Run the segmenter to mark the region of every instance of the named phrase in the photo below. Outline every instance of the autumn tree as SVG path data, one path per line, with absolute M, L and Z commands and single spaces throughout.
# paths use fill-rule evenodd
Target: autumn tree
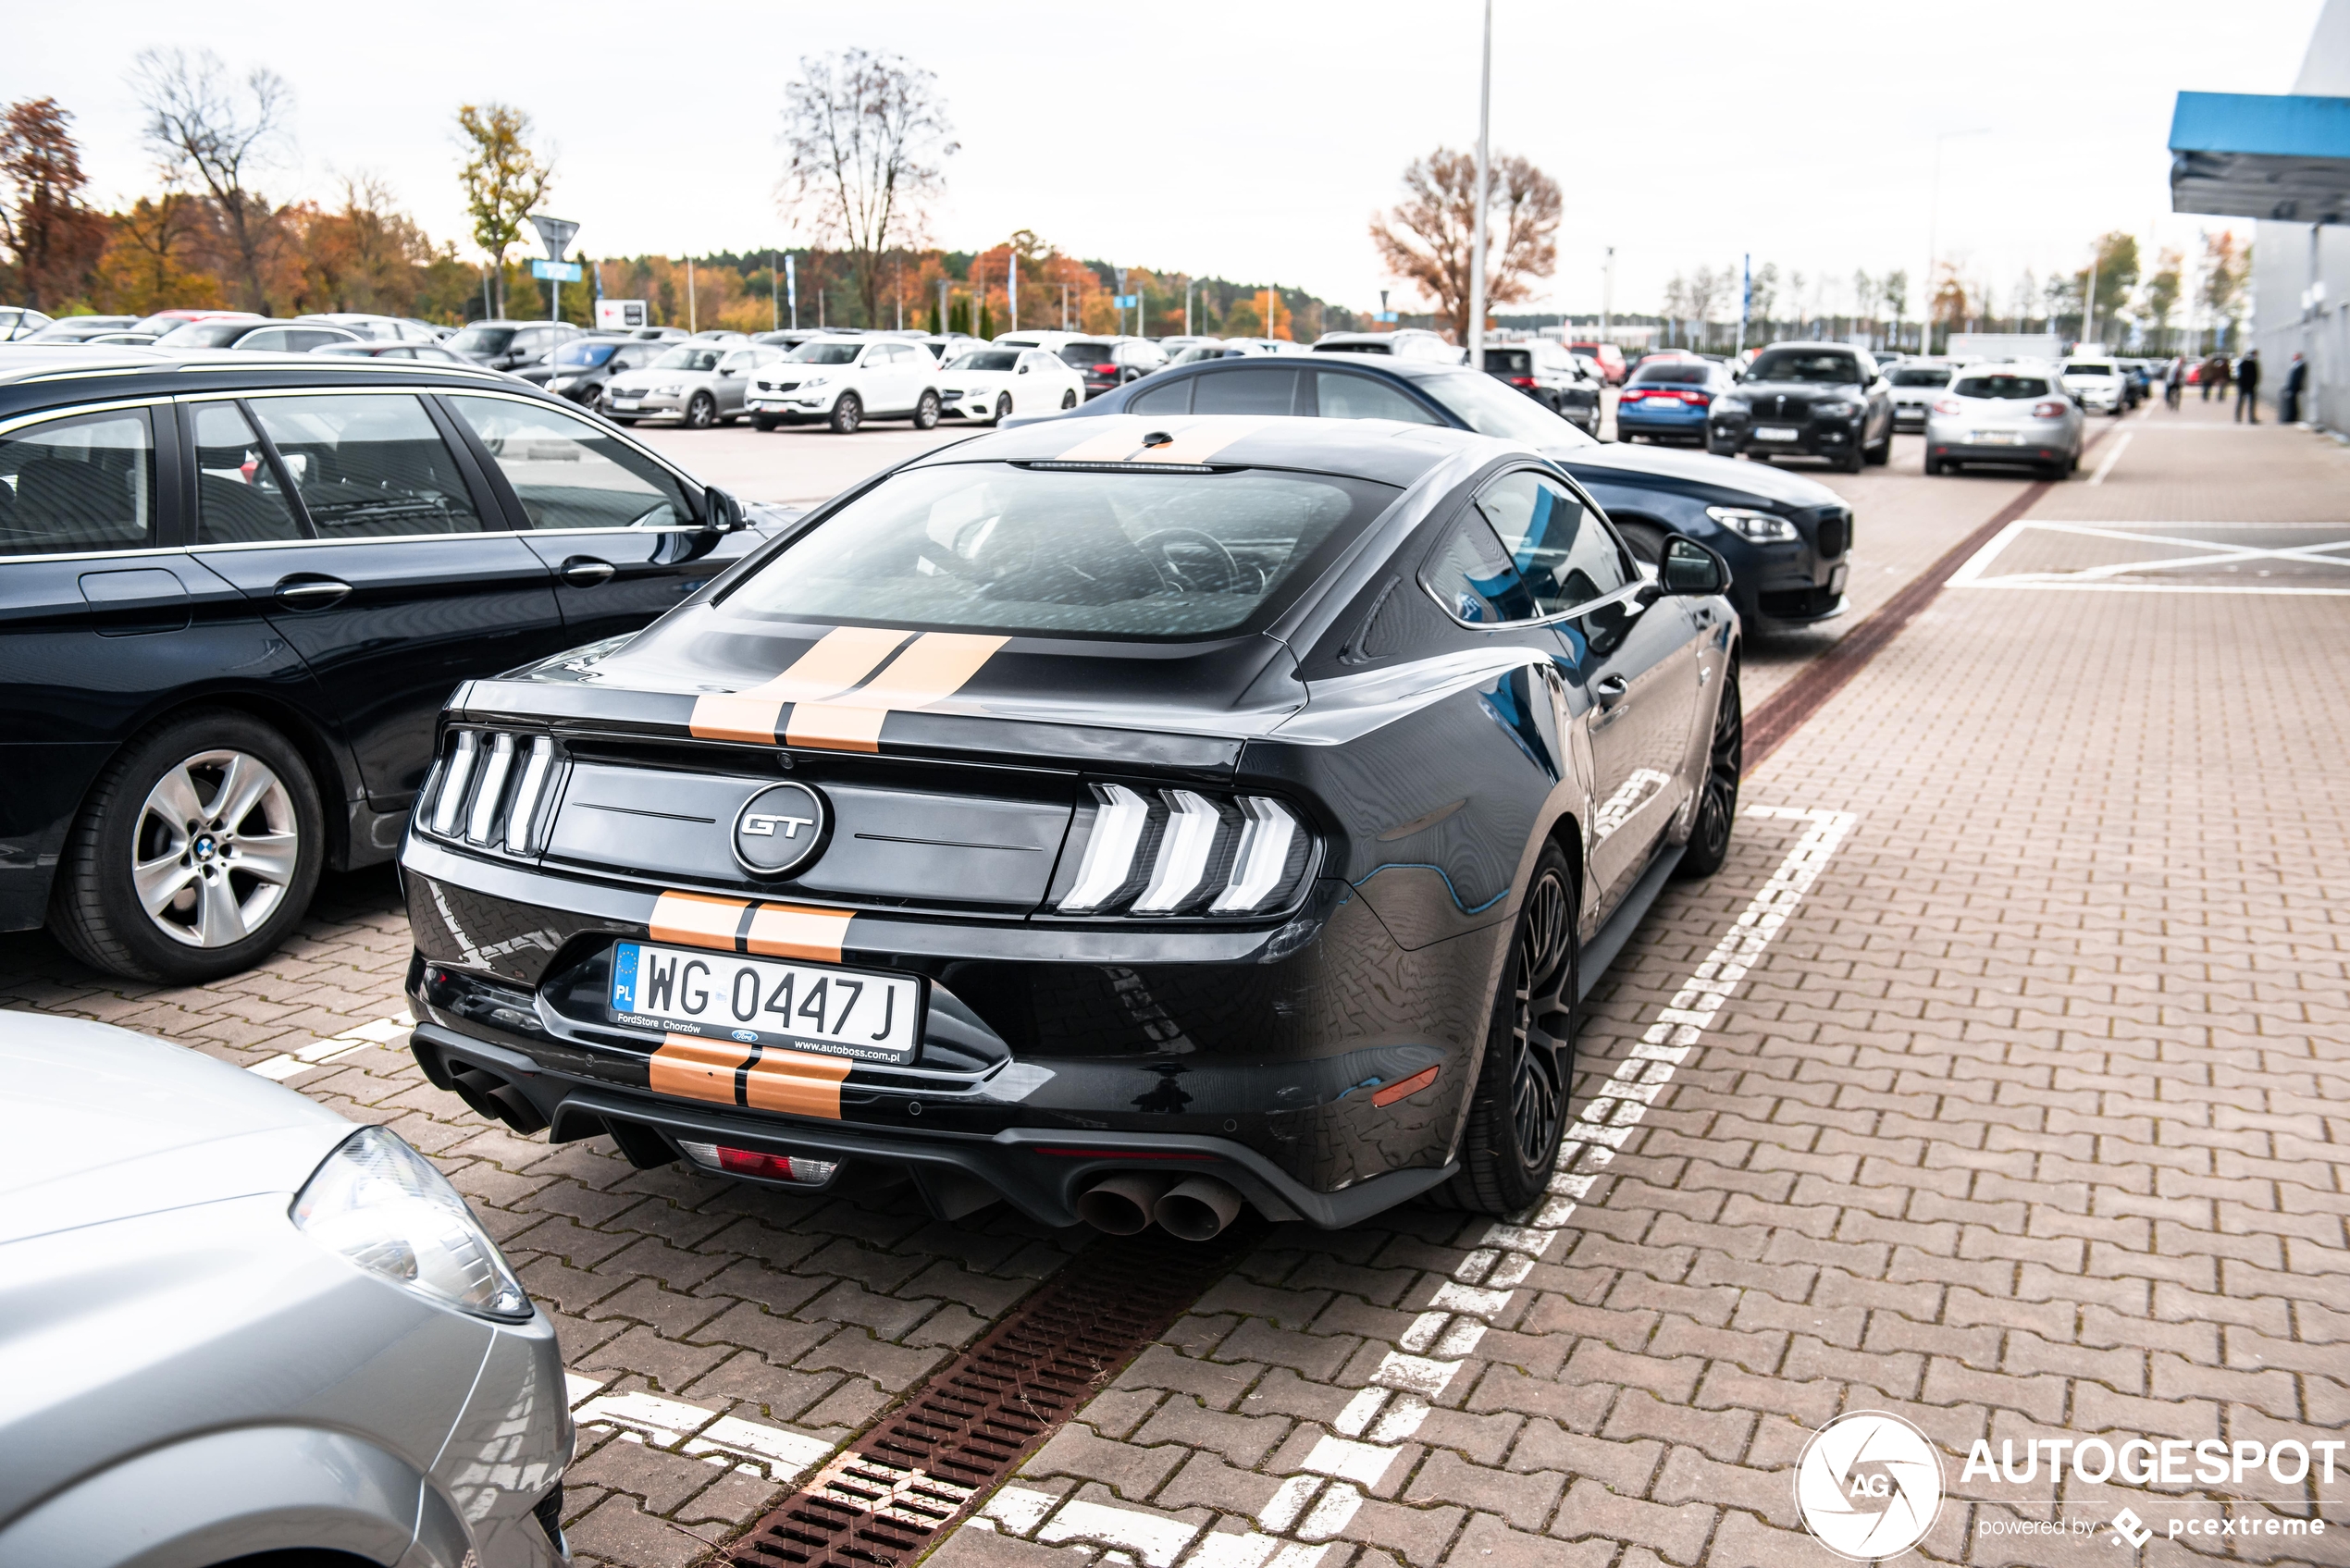
M 87 206 L 80 195 L 87 182 L 69 125 L 71 116 L 48 96 L 12 104 L 0 117 L 0 245 L 11 254 L 17 291 L 35 309 L 51 309 L 81 293 L 107 240 L 105 218 Z
M 162 165 L 168 182 L 195 185 L 204 192 L 215 212 L 243 292 L 243 306 L 266 315 L 272 313 L 267 277 L 278 238 L 276 208 L 249 183 L 266 169 L 282 143 L 291 109 L 291 91 L 277 74 L 257 65 L 233 84 L 219 59 L 208 51 L 192 56 L 182 49 L 146 49 L 137 56 L 130 81 L 146 115 L 144 141 Z
M 2231 329 L 2242 320 L 2244 292 L 2251 272 L 2251 247 L 2239 241 L 2232 230 L 2203 234 L 2205 254 L 2198 294 L 2199 302 L 2213 320 Z
M 783 138 L 789 160 L 781 192 L 785 216 L 847 257 L 868 325 L 879 325 L 885 253 L 922 241 L 930 204 L 943 189 L 945 161 L 959 150 L 934 76 L 896 55 L 858 49 L 800 60 L 801 74 L 785 92 Z
M 1450 318 L 1456 340 L 1466 341 L 1477 185 L 1475 154 L 1441 148 L 1409 165 L 1404 175 L 1405 200 L 1369 224 L 1370 236 L 1389 271 L 1437 302 L 1438 314 Z M 1524 156 L 1503 154 L 1492 159 L 1488 187 L 1486 300 L 1490 307 L 1528 298 L 1532 280 L 1552 275 L 1564 202 L 1557 183 Z
M 203 255 L 215 240 L 211 215 L 205 204 L 188 192 L 167 191 L 155 198 L 140 197 L 128 208 L 111 215 L 111 233 L 100 265 L 95 302 L 100 308 L 142 315 L 171 307 L 218 308 L 228 302 L 218 278 L 203 265 Z
M 532 121 L 525 112 L 504 104 L 464 105 L 457 114 L 462 143 L 470 154 L 461 170 L 460 179 L 476 242 L 490 260 L 494 296 L 489 309 L 500 317 L 506 314 L 505 271 L 507 252 L 516 243 L 528 213 L 543 200 L 553 177 L 552 158 L 543 158 L 529 143 Z
M 2111 231 L 2099 238 L 2095 246 L 2093 319 L 2110 323 L 2138 283 L 2141 268 L 2136 238 L 2121 231 Z M 2074 276 L 2073 294 L 2077 300 L 2088 290 L 2092 268 L 2084 268 Z M 2081 336 L 2089 336 L 2091 321 L 2084 321 Z
M 2167 332 L 2171 315 L 2177 308 L 2182 293 L 2181 269 L 2183 259 L 2180 252 L 2166 249 L 2158 253 L 2156 264 L 2158 269 L 2145 280 L 2141 293 L 2141 310 L 2158 335 Z

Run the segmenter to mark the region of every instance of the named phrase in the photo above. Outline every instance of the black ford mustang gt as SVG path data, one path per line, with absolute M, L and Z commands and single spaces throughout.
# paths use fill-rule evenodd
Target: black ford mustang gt
M 1728 847 L 1739 767 L 1738 638 L 1720 558 L 1677 536 L 1646 571 L 1577 483 L 1538 455 L 1473 432 L 1383 421 L 1117 416 L 993 433 L 922 456 L 839 498 L 637 635 L 458 690 L 402 857 L 414 933 L 414 1051 L 433 1080 L 523 1132 L 612 1137 L 639 1165 L 674 1163 L 808 1190 L 909 1176 L 942 1218 L 1004 1198 L 1042 1221 L 1211 1235 L 1240 1210 L 1342 1226 L 1435 1187 L 1462 1207 L 1503 1214 L 1535 1201 L 1556 1161 L 1581 991 L 1671 871 L 1710 873 Z

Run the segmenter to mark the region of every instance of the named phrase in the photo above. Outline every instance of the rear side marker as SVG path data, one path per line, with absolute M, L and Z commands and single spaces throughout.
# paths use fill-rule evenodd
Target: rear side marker
M 1403 1080 L 1374 1091 L 1370 1098 L 1374 1106 L 1384 1107 L 1418 1093 L 1433 1085 L 1441 1072 L 1441 1065 L 1431 1067 Z

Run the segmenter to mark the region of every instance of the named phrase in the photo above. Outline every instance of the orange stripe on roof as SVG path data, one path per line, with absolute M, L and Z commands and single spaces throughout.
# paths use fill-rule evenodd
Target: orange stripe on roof
M 753 913 L 746 945 L 754 954 L 840 963 L 853 915 L 849 912 L 778 904 L 761 904 Z
M 782 673 L 758 686 L 732 694 L 705 694 L 698 698 L 690 722 L 691 734 L 700 738 L 773 744 L 782 708 L 785 703 L 822 700 L 852 688 L 907 639 L 908 631 L 885 628 L 839 627 L 828 632 Z
M 919 637 L 869 683 L 837 700 L 797 703 L 786 724 L 786 739 L 790 745 L 842 750 L 878 751 L 882 725 L 888 711 L 921 709 L 950 698 L 962 688 L 1008 640 L 1008 636 L 932 632 Z
M 736 1104 L 736 1073 L 752 1056 L 753 1048 L 732 1042 L 670 1034 L 649 1061 L 649 1086 L 653 1093 L 732 1105 Z
M 744 911 L 749 907 L 751 901 L 665 891 L 659 895 L 648 930 L 651 939 L 734 952 Z
M 854 1064 L 845 1058 L 770 1047 L 763 1050 L 745 1076 L 745 1105 L 750 1108 L 836 1120 L 841 1119 L 841 1086 Z

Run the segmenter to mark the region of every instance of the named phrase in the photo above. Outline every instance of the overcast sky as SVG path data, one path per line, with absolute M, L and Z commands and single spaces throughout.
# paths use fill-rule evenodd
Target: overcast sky
M 461 102 L 503 99 L 529 111 L 559 161 L 550 210 L 581 222 L 580 248 L 600 255 L 750 249 L 794 239 L 774 201 L 781 94 L 800 56 L 856 45 L 898 51 L 936 74 L 962 144 L 931 228 L 936 242 L 975 249 L 1025 226 L 1075 254 L 1250 282 L 1276 279 L 1363 309 L 1388 285 L 1365 230 L 1412 156 L 1476 136 L 1478 6 L 1470 0 L 1307 6 L 1198 0 L 1178 8 L 857 0 L 857 4 L 658 7 L 577 0 L 549 10 L 415 0 L 392 7 L 112 0 L 99 11 L 32 6 L 10 18 L 0 96 L 55 95 L 76 115 L 96 194 L 110 201 L 155 189 L 126 73 L 140 45 L 214 46 L 230 67 L 270 66 L 295 90 L 295 138 L 266 188 L 274 195 L 329 196 L 339 172 L 376 171 L 438 239 L 463 235 L 452 117 Z M 2021 272 L 2082 265 L 2093 234 L 2119 227 L 2171 245 L 2193 241 L 2198 221 L 2168 214 L 2166 131 L 2177 90 L 2288 92 L 2320 0 L 1977 0 L 1960 7 L 1858 0 L 1681 0 L 1677 5 L 1496 0 L 1492 133 L 1496 149 L 1528 154 L 1561 181 L 1567 201 L 1557 274 L 1525 309 L 1599 309 L 1604 247 L 1615 247 L 1614 308 L 1650 310 L 1675 272 L 1752 257 L 1820 277 L 1925 267 L 1936 133 L 1980 131 L 1943 141 L 1937 249 L 2005 291 Z

